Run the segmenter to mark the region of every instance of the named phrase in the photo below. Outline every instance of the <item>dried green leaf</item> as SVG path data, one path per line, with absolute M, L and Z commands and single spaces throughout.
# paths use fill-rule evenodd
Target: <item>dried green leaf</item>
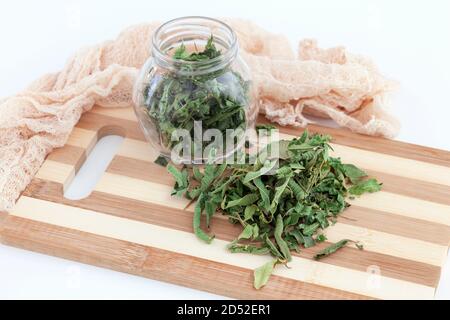
M 206 233 L 202 230 L 200 226 L 201 222 L 201 214 L 203 210 L 204 202 L 204 196 L 205 195 L 201 194 L 198 200 L 194 209 L 194 213 L 193 226 L 194 232 L 198 238 L 206 242 L 207 243 L 211 243 L 215 236 L 211 236 Z
M 252 204 L 258 200 L 259 199 L 259 195 L 254 193 L 250 193 L 252 194 L 248 194 L 241 198 L 228 202 L 225 208 L 226 209 L 228 209 L 235 206 L 247 206 Z
M 276 164 L 276 161 L 266 161 L 263 166 L 262 168 L 257 171 L 251 171 L 247 173 L 243 181 L 244 184 L 246 184 L 253 180 L 266 174 L 274 168 Z
M 319 242 L 323 242 L 327 240 L 327 237 L 323 234 L 321 234 L 316 237 L 316 242 L 321 243 Z
M 229 251 L 233 253 L 243 253 L 259 255 L 266 255 L 270 253 L 270 249 L 266 247 L 258 247 L 251 245 L 244 245 L 233 243 L 231 243 L 228 247 Z
M 352 164 L 343 164 L 342 167 L 344 174 L 347 178 L 349 178 L 352 183 L 356 183 L 360 181 L 363 178 L 367 176 L 367 173 Z
M 328 247 L 318 252 L 314 257 L 314 259 L 319 260 L 334 253 L 340 249 L 346 246 L 347 243 L 352 240 L 344 239 L 336 243 L 331 245 Z
M 188 59 L 189 55 L 184 44 L 181 45 L 181 46 L 176 49 L 173 55 L 174 60 L 175 59 L 184 60 Z
M 271 210 L 270 209 L 270 197 L 269 192 L 260 178 L 258 176 L 253 182 L 258 189 L 259 190 L 263 205 L 264 209 L 267 211 Z
M 283 240 L 282 235 L 284 229 L 282 216 L 279 214 L 277 217 L 276 221 L 276 225 L 274 233 L 274 236 L 278 246 L 279 247 L 284 259 L 287 261 L 291 261 L 291 257 L 290 250 L 286 242 Z
M 195 179 L 197 182 L 201 182 L 203 178 L 203 174 L 202 174 L 197 166 L 194 166 L 193 169 L 193 175 Z
M 181 171 L 179 170 L 175 167 L 169 164 L 167 167 L 168 171 L 171 173 L 174 178 L 176 182 L 172 195 L 182 196 L 187 191 L 189 186 L 188 178 L 188 173 L 186 169 L 184 169 Z
M 364 193 L 371 193 L 376 192 L 381 190 L 381 188 L 382 184 L 380 183 L 375 179 L 367 179 L 369 180 L 362 181 L 357 184 L 353 186 L 349 189 L 349 193 L 353 195 L 361 195 Z
M 276 259 L 266 263 L 260 267 L 254 270 L 254 288 L 258 290 L 262 288 L 262 287 L 266 285 L 272 273 L 274 268 L 277 263 Z
M 303 234 L 307 236 L 311 236 L 320 226 L 321 225 L 317 222 L 307 225 L 305 225 L 303 229 Z
M 287 177 L 282 185 L 279 186 L 275 188 L 275 194 L 271 204 L 270 211 L 271 213 L 275 213 L 276 210 L 281 197 L 285 190 L 291 178 L 289 177 Z
M 244 229 L 240 235 L 239 234 L 238 240 L 243 239 L 248 239 L 252 238 L 253 234 L 253 226 L 249 224 L 244 228 Z
M 250 205 L 245 208 L 244 215 L 244 222 L 245 222 L 252 219 L 255 214 L 258 207 L 255 205 Z
M 283 258 L 283 256 L 282 254 L 272 241 L 270 240 L 268 236 L 266 236 L 264 240 L 265 240 L 265 243 L 270 250 L 273 256 L 280 258 Z

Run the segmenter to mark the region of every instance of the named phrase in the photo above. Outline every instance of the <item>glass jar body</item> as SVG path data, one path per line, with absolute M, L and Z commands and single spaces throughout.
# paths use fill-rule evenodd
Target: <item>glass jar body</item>
M 205 162 L 213 154 L 214 160 L 228 157 L 242 147 L 245 141 L 245 131 L 254 129 L 257 112 L 257 102 L 249 69 L 238 53 L 237 43 L 235 38 L 225 36 L 215 29 L 201 25 L 202 28 L 180 32 L 181 36 L 172 36 L 172 43 L 153 38 L 154 46 L 153 55 L 143 67 L 136 82 L 134 95 L 135 109 L 139 121 L 146 138 L 160 154 L 185 163 Z M 224 53 L 216 58 L 193 62 L 174 59 L 173 55 L 180 46 L 191 47 L 189 52 L 199 52 L 200 48 L 207 47 L 207 42 L 217 38 L 219 50 Z M 184 29 L 182 21 L 178 21 L 179 30 L 188 30 L 193 26 L 188 24 Z M 211 32 L 208 39 L 206 29 Z

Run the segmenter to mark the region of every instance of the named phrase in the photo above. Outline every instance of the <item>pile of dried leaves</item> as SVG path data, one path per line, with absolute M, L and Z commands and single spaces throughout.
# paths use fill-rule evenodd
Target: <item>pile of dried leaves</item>
M 331 137 L 317 134 L 311 136 L 305 131 L 301 137 L 289 141 L 283 140 L 278 142 L 279 158 L 270 159 L 268 151 L 272 144 L 263 149 L 255 164 L 206 164 L 201 171 L 197 165 L 191 168 L 184 167 L 180 170 L 169 164 L 168 169 L 176 181 L 173 194 L 196 200 L 193 223 L 195 235 L 209 244 L 215 237 L 200 227 L 202 216 L 206 218 L 206 224 L 209 229 L 212 216 L 217 212 L 227 216 L 230 222 L 242 225 L 243 231 L 227 248 L 234 253 L 269 254 L 275 258 L 256 270 L 254 285 L 257 290 L 266 284 L 275 265 L 288 263 L 291 259 L 291 251 L 300 251 L 303 247 L 308 248 L 327 239 L 322 231 L 335 222 L 338 215 L 350 205 L 345 201 L 347 197 L 380 190 L 381 184 L 375 179 L 368 179 L 366 173 L 352 164 L 343 164 L 339 158 L 329 157 Z M 314 258 L 319 259 L 338 250 L 352 240 L 344 239 L 318 253 Z M 358 248 L 363 248 L 357 243 Z

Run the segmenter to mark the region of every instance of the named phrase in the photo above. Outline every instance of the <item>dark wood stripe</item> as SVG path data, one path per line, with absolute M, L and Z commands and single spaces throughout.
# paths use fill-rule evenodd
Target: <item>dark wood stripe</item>
M 252 288 L 252 270 L 176 253 L 152 247 L 145 246 L 88 233 L 16 217 L 8 217 L 6 222 L 2 240 L 5 244 L 81 262 L 168 282 L 238 299 L 369 299 L 369 297 L 335 289 L 303 282 L 278 276 L 273 276 L 265 288 L 258 290 Z
M 86 233 L 80 231 L 13 216 L 9 216 L 6 220 L 2 234 L 2 242 L 9 245 L 24 247 L 30 250 L 42 252 L 52 255 L 61 256 L 59 253 L 65 251 L 70 255 L 70 259 L 79 261 L 85 263 L 98 265 L 102 267 L 111 268 L 124 272 L 132 272 L 144 263 L 147 254 L 146 249 L 139 245 L 129 242 L 123 242 L 92 234 L 87 235 Z
M 450 187 L 448 186 L 388 174 L 371 170 L 366 170 L 370 176 L 376 177 L 378 180 L 383 182 L 383 190 L 393 193 L 439 203 L 450 206 Z M 151 160 L 144 161 L 116 155 L 110 164 L 107 171 L 112 173 L 159 183 L 169 185 L 173 183 L 165 168 L 155 164 Z M 56 149 L 50 154 L 47 159 L 75 166 L 77 172 L 86 159 L 86 153 L 84 149 L 79 147 L 67 145 L 62 148 Z
M 450 167 L 450 151 L 442 150 L 383 138 L 357 134 L 345 128 L 332 128 L 315 125 L 309 125 L 308 130 L 313 133 L 330 134 L 333 138 L 333 142 L 343 145 L 376 152 L 440 165 Z M 141 140 L 145 140 L 137 122 L 108 116 L 96 113 L 86 113 L 81 119 L 77 126 L 86 129 L 95 131 L 104 126 L 111 125 L 125 128 L 127 137 Z M 301 135 L 304 130 L 303 128 L 285 127 L 280 126 L 280 132 L 295 136 Z M 269 123 L 269 121 L 263 116 L 259 116 L 258 123 Z
M 394 193 L 411 197 L 448 205 L 450 205 L 450 187 L 434 183 L 431 183 L 413 179 L 396 176 L 374 171 L 367 171 L 370 176 L 376 177 L 379 181 L 383 182 L 383 190 Z M 126 176 L 138 179 L 155 182 L 166 185 L 173 185 L 173 181 L 170 176 L 164 168 L 150 161 L 144 161 L 116 155 L 107 170 L 107 172 Z
M 111 134 L 115 134 L 128 137 L 128 138 L 140 140 L 145 141 L 145 138 L 137 122 L 108 116 L 96 113 L 88 113 L 83 115 L 77 125 L 77 127 L 93 131 L 99 132 L 99 138 L 106 135 Z
M 76 173 L 81 167 L 85 161 L 87 157 L 85 149 L 78 147 L 69 145 L 65 145 L 64 147 L 53 150 L 47 157 L 47 159 L 58 162 L 75 166 Z
M 438 184 L 388 174 L 376 171 L 368 170 L 369 175 L 376 177 L 383 182 L 385 191 L 404 195 L 435 202 L 450 205 L 450 187 Z M 138 136 L 139 140 L 143 140 L 144 138 L 137 127 L 137 123 L 133 121 L 120 120 L 120 122 L 115 118 L 93 113 L 90 113 L 83 117 L 84 122 L 80 122 L 81 127 L 92 130 L 97 130 L 112 125 L 119 125 L 125 121 L 125 125 L 126 135 L 132 138 Z M 111 170 L 115 172 L 121 172 L 126 176 L 135 177 L 139 170 L 138 168 L 143 168 L 142 172 L 147 179 L 151 179 L 152 171 L 155 166 L 144 161 L 116 156 L 111 165 Z M 67 146 L 53 151 L 48 158 L 55 161 L 75 165 L 78 169 L 86 159 L 82 148 L 67 145 Z M 163 170 L 156 170 L 157 176 Z M 163 176 L 160 181 L 165 181 Z M 123 164 L 119 163 L 123 161 Z
M 352 206 L 345 211 L 344 216 L 346 219 L 339 220 L 343 223 L 372 229 L 398 235 L 430 242 L 446 246 L 450 244 L 450 227 L 442 224 L 427 221 L 384 212 L 355 206 Z M 172 177 L 168 175 L 165 168 L 153 163 L 120 156 L 116 156 L 107 169 L 107 172 L 129 177 L 158 183 L 171 186 L 174 184 Z M 390 188 L 392 182 L 390 179 L 382 180 L 384 184 L 383 190 L 388 191 L 395 191 Z M 416 187 L 415 180 L 409 180 L 413 184 L 412 188 Z M 394 188 L 400 188 L 400 185 L 394 184 Z
M 380 153 L 431 163 L 444 166 L 450 167 L 450 152 L 443 150 L 387 139 L 354 133 L 345 128 L 332 128 L 311 124 L 306 127 L 312 133 L 318 133 L 331 135 L 334 143 L 347 146 Z M 281 132 L 287 134 L 297 136 L 301 135 L 305 128 L 284 127 L 279 126 Z M 259 123 L 270 123 L 265 117 L 261 115 L 258 120 Z
M 144 161 L 116 155 L 111 162 L 107 168 L 106 172 L 129 177 L 157 183 L 165 185 L 173 186 L 174 182 L 171 176 L 167 171 L 167 168 L 161 166 L 149 161 Z
M 60 184 L 37 179 L 34 179 L 30 186 L 26 191 L 25 195 L 40 199 L 109 214 L 116 216 L 140 221 L 187 232 L 192 232 L 192 212 L 167 207 L 99 192 L 93 192 L 88 198 L 76 201 L 69 200 L 62 197 L 62 188 Z M 362 251 L 349 247 L 323 261 L 336 265 L 361 271 L 366 271 L 369 266 L 376 265 L 380 267 L 383 275 L 390 277 L 435 287 L 440 278 L 440 267 L 397 257 L 366 251 Z M 231 224 L 220 215 L 216 215 L 212 221 L 213 231 L 217 238 L 229 241 L 233 240 L 242 230 L 239 226 Z M 324 243 L 313 248 L 303 250 L 300 256 L 310 258 L 328 244 Z M 342 219 L 342 223 L 347 223 Z
M 425 200 L 450 206 L 450 186 L 443 185 L 399 176 L 391 175 L 389 174 L 371 170 L 366 170 L 369 175 L 376 178 L 383 183 L 383 190 L 389 192 L 406 196 Z
M 403 216 L 357 206 L 353 205 L 345 210 L 339 219 L 339 222 L 346 224 L 367 228 L 378 231 L 433 243 L 440 245 L 447 246 L 450 244 L 450 226 L 413 218 Z

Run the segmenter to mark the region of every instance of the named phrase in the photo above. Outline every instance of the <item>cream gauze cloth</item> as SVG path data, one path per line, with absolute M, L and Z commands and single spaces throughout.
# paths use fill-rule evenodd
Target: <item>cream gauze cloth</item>
M 72 130 L 84 112 L 88 111 L 95 105 L 103 107 L 129 107 L 132 103 L 132 88 L 139 69 L 149 57 L 151 36 L 160 23 L 151 23 L 131 27 L 122 32 L 116 40 L 83 49 L 74 55 L 60 72 L 46 75 L 34 82 L 24 91 L 14 96 L 0 100 L 0 211 L 9 209 L 37 172 L 47 155 L 55 148 L 64 146 Z M 232 19 L 224 19 L 236 32 L 240 44 L 241 54 L 250 67 L 260 99 L 260 111 L 269 119 L 282 125 L 305 126 L 308 122 L 305 114 L 331 118 L 340 125 L 359 133 L 389 137 L 394 137 L 398 130 L 398 122 L 385 112 L 384 96 L 394 84 L 382 76 L 368 59 L 347 53 L 344 48 L 320 49 L 313 39 L 300 42 L 297 55 L 293 52 L 286 37 L 272 34 L 247 21 Z

